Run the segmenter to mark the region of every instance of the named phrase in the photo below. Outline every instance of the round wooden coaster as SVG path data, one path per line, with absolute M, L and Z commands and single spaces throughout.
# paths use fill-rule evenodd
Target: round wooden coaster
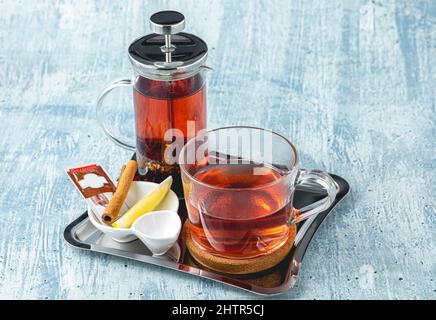
M 287 242 L 271 254 L 248 259 L 235 259 L 225 258 L 213 255 L 206 252 L 196 245 L 191 236 L 190 229 L 190 224 L 188 220 L 184 223 L 183 232 L 183 237 L 187 248 L 194 259 L 199 263 L 209 269 L 223 273 L 236 274 L 248 274 L 263 271 L 273 267 L 283 260 L 287 256 L 291 249 L 296 235 L 296 227 L 294 224 L 291 228 L 289 237 Z

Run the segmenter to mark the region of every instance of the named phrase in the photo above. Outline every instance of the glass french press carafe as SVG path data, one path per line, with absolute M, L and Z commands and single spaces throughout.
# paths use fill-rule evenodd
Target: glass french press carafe
M 198 131 L 206 128 L 206 98 L 205 71 L 210 69 L 204 65 L 207 56 L 208 48 L 205 42 L 197 36 L 182 32 L 185 25 L 185 19 L 181 13 L 173 11 L 161 11 L 152 15 L 150 19 L 150 26 L 153 33 L 142 37 L 136 40 L 129 46 L 128 53 L 134 72 L 132 80 L 124 79 L 113 82 L 102 92 L 97 103 L 97 119 L 107 136 L 119 146 L 135 151 L 140 174 L 144 179 L 158 182 L 171 174 L 179 175 L 177 162 L 178 156 L 177 152 L 188 139 L 196 135 Z M 133 92 L 136 134 L 136 143 L 132 143 L 121 137 L 115 136 L 106 124 L 102 104 L 106 95 L 113 90 L 122 86 L 133 86 Z M 179 149 L 174 147 L 178 142 L 182 144 Z

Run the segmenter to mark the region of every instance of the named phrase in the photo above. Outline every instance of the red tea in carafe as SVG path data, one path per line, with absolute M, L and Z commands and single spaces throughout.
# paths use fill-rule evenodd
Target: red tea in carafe
M 147 169 L 159 173 L 172 173 L 179 170 L 177 164 L 172 163 L 166 164 L 164 155 L 166 149 L 173 142 L 165 139 L 166 132 L 171 129 L 179 129 L 183 134 L 185 144 L 190 135 L 194 135 L 200 130 L 206 128 L 206 95 L 203 75 L 201 72 L 194 76 L 186 79 L 171 81 L 160 81 L 139 77 L 136 82 L 134 92 L 134 100 L 137 147 L 137 156 L 139 160 L 146 162 Z M 188 122 L 195 127 L 193 132 L 188 132 Z

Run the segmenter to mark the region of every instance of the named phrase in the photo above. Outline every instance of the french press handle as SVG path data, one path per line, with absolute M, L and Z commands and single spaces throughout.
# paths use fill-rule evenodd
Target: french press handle
M 136 150 L 135 143 L 123 137 L 119 137 L 110 130 L 110 126 L 106 123 L 106 119 L 104 115 L 103 102 L 106 96 L 112 91 L 117 88 L 124 87 L 129 86 L 127 87 L 132 87 L 132 83 L 130 79 L 120 79 L 113 81 L 110 85 L 106 87 L 100 95 L 97 100 L 96 107 L 96 114 L 97 120 L 99 124 L 102 128 L 105 134 L 116 144 L 128 150 L 134 151 Z

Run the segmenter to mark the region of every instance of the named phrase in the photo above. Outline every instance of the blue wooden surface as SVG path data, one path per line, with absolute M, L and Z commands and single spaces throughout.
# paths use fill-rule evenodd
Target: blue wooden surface
M 188 31 L 199 35 L 208 42 L 210 49 L 209 63 L 216 71 L 210 74 L 208 84 L 209 128 L 232 124 L 248 124 L 271 128 L 288 136 L 299 148 L 303 167 L 324 169 L 344 176 L 352 185 L 352 193 L 320 228 L 306 255 L 297 287 L 278 298 L 286 299 L 411 298 L 434 299 L 436 288 L 435 201 L 436 1 L 333 1 L 311 0 L 285 1 L 32 1 L 0 1 L 0 129 L 0 298 L 111 298 L 152 299 L 156 298 L 233 299 L 257 297 L 223 285 L 160 268 L 109 256 L 87 253 L 67 246 L 62 237 L 63 228 L 85 210 L 85 204 L 67 178 L 64 168 L 92 162 L 101 163 L 113 176 L 131 154 L 112 144 L 95 124 L 94 102 L 101 89 L 111 80 L 131 73 L 126 50 L 132 40 L 148 31 L 147 18 L 155 11 L 169 8 L 185 12 Z M 116 111 L 118 121 L 129 125 L 130 106 L 126 103 Z

